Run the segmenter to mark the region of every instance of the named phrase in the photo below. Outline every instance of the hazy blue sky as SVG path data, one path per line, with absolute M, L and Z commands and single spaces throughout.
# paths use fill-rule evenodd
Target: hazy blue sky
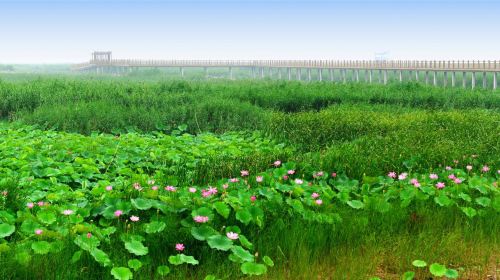
M 500 0 L 494 1 L 408 0 L 322 1 L 283 0 L 267 1 L 232 0 L 220 1 L 166 1 L 108 0 L 92 1 L 78 0 L 26 1 L 22 0 L 10 1 L 0 0 L 0 63 L 51 63 L 88 61 L 92 50 L 111 50 L 116 58 L 241 59 L 373 59 L 375 52 L 389 51 L 389 59 L 500 59 Z

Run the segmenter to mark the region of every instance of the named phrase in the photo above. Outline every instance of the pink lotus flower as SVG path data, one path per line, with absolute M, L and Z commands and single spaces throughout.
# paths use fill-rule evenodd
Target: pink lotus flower
M 250 200 L 253 202 L 256 201 L 256 196 L 251 196 Z
M 147 182 L 149 185 L 153 185 L 155 182 L 155 180 L 149 180 Z
M 229 182 L 234 183 L 240 182 L 239 181 L 239 179 L 237 178 L 231 178 L 230 177 Z
M 196 216 L 193 218 L 195 222 L 200 223 L 204 223 L 208 222 L 209 218 L 208 216 Z
M 445 169 L 449 171 L 449 170 L 453 169 L 449 166 L 446 166 Z
M 445 183 L 442 182 L 438 182 L 435 186 L 439 189 L 441 189 L 445 187 Z
M 313 178 L 316 178 L 321 177 L 325 174 L 324 173 L 323 171 L 320 171 L 318 172 L 314 174 L 313 173 Z
M 40 201 L 36 204 L 41 207 L 44 206 L 44 202 L 42 201 Z
M 136 182 L 136 183 L 133 184 L 134 189 L 138 191 L 141 191 L 142 189 L 141 185 L 140 184 Z
M 334 178 L 337 176 L 337 173 L 334 172 L 330 175 Z
M 303 184 L 303 180 L 297 178 L 297 180 L 296 178 L 294 182 L 299 185 Z
M 288 170 L 287 173 L 288 175 L 292 175 L 295 174 L 295 170 Z
M 176 190 L 176 188 L 172 186 L 167 186 L 166 185 L 165 190 L 171 192 L 175 192 Z
M 2 194 L 2 196 L 7 197 L 8 195 L 8 191 L 3 191 Z
M 462 180 L 458 178 L 455 178 L 454 181 L 456 184 L 461 184 L 462 182 Z
M 227 184 L 223 184 L 222 186 L 224 190 L 228 188 L 230 186 Z
M 275 167 L 279 167 L 281 165 L 281 161 L 278 160 L 273 163 L 273 164 Z
M 114 188 L 110 185 L 105 187 L 106 191 L 112 191 L 113 189 Z
M 397 177 L 396 173 L 392 171 L 393 172 L 389 172 L 387 176 L 394 179 Z
M 27 204 L 27 208 L 32 209 L 34 207 L 34 203 L 30 202 L 28 203 Z
M 159 187 L 155 185 L 156 186 L 152 186 L 151 188 L 153 191 L 157 191 L 159 188 Z
M 64 215 L 68 216 L 73 214 L 75 212 L 73 210 L 67 209 L 68 210 L 64 210 L 63 213 Z
M 467 165 L 466 168 L 469 172 L 470 171 L 473 169 L 473 166 L 471 165 Z
M 417 182 L 413 184 L 415 188 L 416 187 L 417 188 L 421 186 L 422 185 L 418 182 Z
M 450 174 L 448 177 L 448 179 L 453 180 L 457 177 L 453 174 Z
M 286 175 L 285 174 L 282 178 L 284 179 L 282 180 L 288 180 L 289 177 Z
M 117 210 L 114 212 L 114 216 L 116 217 L 120 217 L 123 213 L 123 211 L 121 210 Z
M 137 216 L 131 216 L 130 219 L 132 222 L 136 222 L 139 221 L 139 217 Z
M 263 176 L 257 176 L 256 179 L 257 182 L 259 183 L 263 182 Z
M 242 177 L 249 176 L 249 171 L 245 170 L 241 170 L 243 171 L 240 171 Z
M 399 180 L 405 180 L 406 179 L 408 174 L 406 173 L 401 173 L 398 177 Z
M 229 239 L 234 240 L 238 239 L 239 237 L 238 233 L 231 232 L 227 232 L 229 233 L 226 233 L 226 235 Z
M 87 238 L 89 239 L 93 236 L 92 235 L 89 231 L 87 234 Z
M 320 199 L 316 200 L 315 199 L 315 203 L 318 205 L 320 205 L 324 202 Z
M 429 178 L 433 180 L 438 179 L 438 175 L 433 173 L 434 174 L 431 174 L 430 173 Z
M 418 183 L 418 180 L 416 178 L 412 178 L 410 181 L 410 183 L 414 185 L 414 184 Z
M 175 245 L 175 249 L 178 251 L 183 251 L 185 248 L 184 244 L 180 243 L 178 243 Z
M 320 195 L 317 193 L 315 192 L 311 194 L 311 197 L 314 199 L 318 198 Z
M 197 191 L 197 189 L 193 187 L 190 187 L 189 190 L 190 193 L 196 193 Z
M 35 232 L 36 235 L 41 235 L 43 232 L 43 230 L 41 229 L 36 229 Z
M 481 170 L 483 172 L 487 172 L 491 169 L 486 165 L 484 165 Z

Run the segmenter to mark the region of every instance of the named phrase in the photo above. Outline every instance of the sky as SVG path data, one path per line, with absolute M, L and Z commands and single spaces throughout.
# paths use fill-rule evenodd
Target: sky
M 75 63 L 88 61 L 92 51 L 112 51 L 114 58 L 163 59 L 350 59 L 366 60 L 374 59 L 376 53 L 387 52 L 386 59 L 440 60 L 500 60 L 500 0 L 467 1 L 463 0 L 384 0 L 325 1 L 283 0 L 266 1 L 234 0 L 141 1 L 135 0 L 50 0 L 0 0 L 0 64 L 39 63 Z

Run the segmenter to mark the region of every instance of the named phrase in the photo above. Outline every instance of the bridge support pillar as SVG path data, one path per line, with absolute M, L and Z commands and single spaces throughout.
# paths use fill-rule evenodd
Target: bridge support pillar
M 301 68 L 297 68 L 297 73 L 296 71 L 297 79 L 297 80 L 301 81 L 302 73 L 301 72 Z
M 333 70 L 334 69 L 329 68 L 331 69 L 328 69 L 330 80 L 330 81 L 334 81 Z
M 233 68 L 231 67 L 229 67 L 229 79 L 232 80 L 233 80 Z
M 369 70 L 369 83 L 371 84 L 373 81 L 373 70 Z
M 435 70 L 433 73 L 433 85 L 436 86 L 437 86 L 437 73 Z
M 184 69 L 185 68 L 181 67 L 180 67 L 179 71 L 180 69 L 180 74 L 183 79 L 184 77 Z
M 476 81 L 476 72 L 472 72 L 472 78 L 471 85 L 472 89 L 475 89 Z
M 359 73 L 359 69 L 357 69 L 355 70 L 355 74 L 356 82 L 360 83 L 359 82 L 360 80 Z
M 448 73 L 446 70 L 444 73 L 443 85 L 446 89 L 448 82 Z
M 425 71 L 425 84 L 428 85 L 429 83 L 429 71 Z
M 322 81 L 323 79 L 323 72 L 322 74 L 323 70 L 324 69 L 320 68 L 318 70 L 318 77 L 319 81 Z
M 208 79 L 209 75 L 208 74 L 208 67 L 204 67 L 205 78 Z
M 256 77 L 256 75 L 255 72 L 256 72 L 255 69 L 256 71 L 255 67 L 251 67 L 251 74 L 253 79 L 257 78 Z
M 287 70 L 288 80 L 291 81 L 292 77 L 291 72 L 291 68 L 288 67 Z
M 384 70 L 384 78 L 383 76 L 384 80 L 384 85 L 387 85 L 388 77 L 387 78 L 388 74 L 388 71 L 386 70 Z
M 483 71 L 482 79 L 483 89 L 486 89 L 487 87 L 487 76 L 486 74 L 488 73 L 484 72 Z
M 402 83 L 403 81 L 403 75 L 402 70 L 399 70 L 399 82 Z
M 419 72 L 417 69 L 415 72 L 415 81 L 418 82 L 419 82 Z
M 409 81 L 412 81 L 413 77 L 412 78 L 413 74 L 413 72 L 411 69 L 409 72 Z
M 260 75 L 262 79 L 265 77 L 264 69 L 262 66 L 260 69 Z
M 346 69 L 343 69 L 341 70 L 342 74 L 342 80 L 345 85 L 346 81 Z
M 281 80 L 282 78 L 282 68 L 280 68 L 282 67 L 278 68 L 278 79 Z
M 493 72 L 493 90 L 496 90 L 497 88 L 497 74 L 498 74 L 497 72 Z
M 462 85 L 464 89 L 466 88 L 467 84 L 467 79 L 466 75 L 467 76 L 466 72 L 463 72 L 462 75 Z
M 382 84 L 380 83 L 382 83 L 382 71 L 383 70 L 379 69 L 378 74 L 378 83 Z
M 307 72 L 308 81 L 311 82 L 312 78 L 311 73 L 311 68 L 309 68 L 308 67 Z
M 451 86 L 454 87 L 456 86 L 456 72 L 452 71 L 454 72 L 451 72 Z

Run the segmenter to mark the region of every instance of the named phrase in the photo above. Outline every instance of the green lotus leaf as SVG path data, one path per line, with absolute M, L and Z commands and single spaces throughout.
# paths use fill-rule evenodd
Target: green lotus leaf
M 241 265 L 241 270 L 243 274 L 248 275 L 261 275 L 266 273 L 267 271 L 267 269 L 265 265 L 251 262 L 246 262 Z
M 217 231 L 211 227 L 207 225 L 203 225 L 199 227 L 192 227 L 191 229 L 191 233 L 194 238 L 198 240 L 203 241 L 207 239 L 209 237 L 217 234 Z
M 170 256 L 168 260 L 169 262 L 170 263 L 174 265 L 180 265 L 185 263 L 193 265 L 196 265 L 200 263 L 192 256 L 187 256 L 183 254 L 178 254 L 174 256 Z
M 147 255 L 148 253 L 148 248 L 143 245 L 141 241 L 135 240 L 133 240 L 129 242 L 125 242 L 125 247 L 129 252 L 139 256 Z
M 245 262 L 254 262 L 254 256 L 248 251 L 244 249 L 240 246 L 233 246 L 231 249 L 232 253 L 238 257 Z
M 223 202 L 217 201 L 219 202 L 215 202 L 213 205 L 214 208 L 217 212 L 219 214 L 226 219 L 228 218 L 230 213 L 231 209 L 228 205 Z
M 146 210 L 150 209 L 153 205 L 152 201 L 148 199 L 141 198 L 137 198 L 135 199 L 131 199 L 131 202 L 133 206 L 137 209 L 142 210 Z
M 160 276 L 164 276 L 169 274 L 170 272 L 170 268 L 168 266 L 162 265 L 163 266 L 158 266 L 157 271 L 157 272 Z
M 15 227 L 14 225 L 6 224 L 0 224 L 0 238 L 4 238 L 9 236 L 13 234 L 15 231 Z
M 230 249 L 233 245 L 231 240 L 225 236 L 219 235 L 213 235 L 215 236 L 211 236 L 207 239 L 208 243 L 208 244 L 211 248 L 223 251 L 226 251 Z
M 274 262 L 273 261 L 270 257 L 266 256 L 264 256 L 262 260 L 263 260 L 263 261 L 267 266 L 272 267 L 274 266 Z
M 424 267 L 428 266 L 427 265 L 427 263 L 425 261 L 421 260 L 414 260 L 412 263 L 413 266 L 421 268 Z
M 128 267 L 132 268 L 134 271 L 138 271 L 142 266 L 142 262 L 140 260 L 136 259 L 130 259 L 132 260 L 128 260 Z
M 411 271 L 408 271 L 403 274 L 401 279 L 404 280 L 413 280 L 415 276 L 415 272 Z
M 114 278 L 118 280 L 126 280 L 133 279 L 133 275 L 129 268 L 125 267 L 114 267 L 113 269 L 112 267 L 111 273 Z
M 458 278 L 459 275 L 457 270 L 453 269 L 447 269 L 446 273 L 445 274 L 446 277 L 451 279 L 455 279 Z
M 104 267 L 110 266 L 112 265 L 111 260 L 110 260 L 108 255 L 103 251 L 97 248 L 92 248 L 90 251 L 90 253 L 94 258 L 97 262 L 101 263 Z
M 162 231 L 166 228 L 166 224 L 164 222 L 158 221 L 153 221 L 144 225 L 145 231 L 146 233 L 150 234 L 154 233 L 158 233 Z
M 248 225 L 252 219 L 252 215 L 247 209 L 243 208 L 236 212 L 236 219 L 243 223 L 243 224 Z
M 429 270 L 433 276 L 441 277 L 445 275 L 447 271 L 447 269 L 445 266 L 438 263 L 434 263 L 430 265 Z
M 54 212 L 49 210 L 43 210 L 39 212 L 38 211 L 37 217 L 39 220 L 41 222 L 45 224 L 49 225 L 55 222 L 56 220 L 56 216 Z
M 51 245 L 49 242 L 43 241 L 38 241 L 32 243 L 31 247 L 36 254 L 45 254 L 49 253 L 51 249 Z
M 347 204 L 351 207 L 355 209 L 360 209 L 364 207 L 364 203 L 358 200 L 350 200 L 352 201 L 347 201 Z

